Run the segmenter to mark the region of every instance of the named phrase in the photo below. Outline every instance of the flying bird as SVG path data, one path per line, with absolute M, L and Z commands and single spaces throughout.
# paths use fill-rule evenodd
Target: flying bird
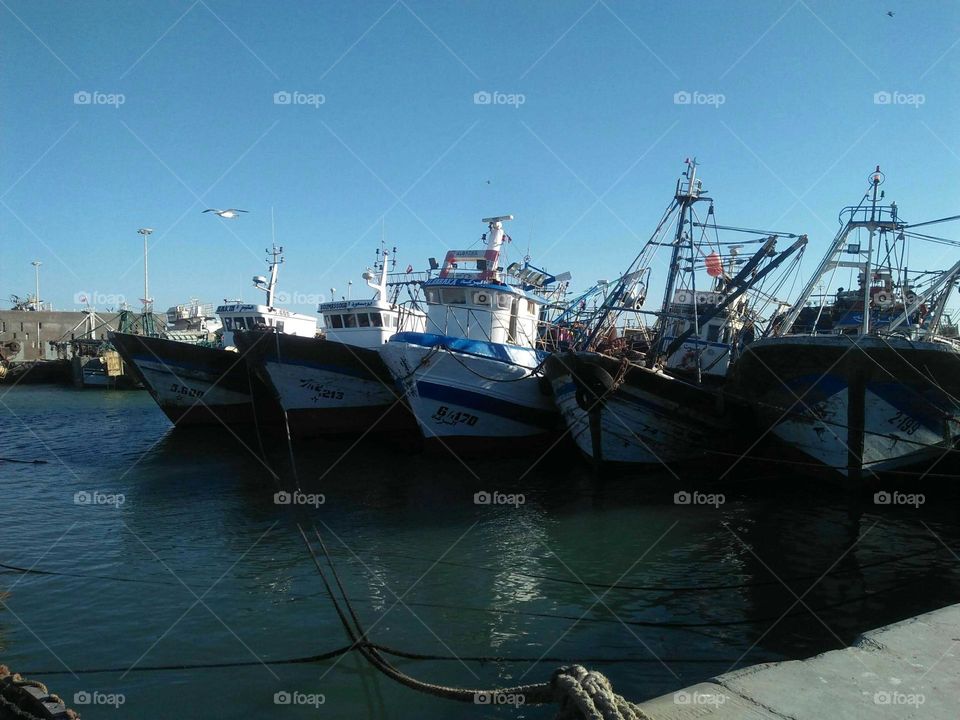
M 894 11 L 888 11 L 886 14 L 890 17 L 894 17 L 895 14 Z
M 247 213 L 248 211 L 240 209 L 229 208 L 224 210 L 214 209 L 210 208 L 203 211 L 203 213 L 213 212 L 220 217 L 226 219 L 233 219 L 239 216 L 238 213 Z

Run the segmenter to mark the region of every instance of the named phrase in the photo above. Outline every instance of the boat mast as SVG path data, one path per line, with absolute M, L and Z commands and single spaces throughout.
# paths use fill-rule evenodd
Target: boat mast
M 274 293 L 277 282 L 278 269 L 280 264 L 285 260 L 282 256 L 283 248 L 272 243 L 272 248 L 264 250 L 268 255 L 268 261 L 270 264 L 270 277 L 266 288 L 260 288 L 265 290 L 267 298 L 267 306 L 273 308 Z
M 872 276 L 872 259 L 874 240 L 876 230 L 878 189 L 882 178 L 879 164 L 871 180 L 872 189 L 870 222 L 867 226 L 868 232 L 868 246 L 863 267 L 863 315 L 861 329 L 861 335 L 867 335 L 870 331 L 870 311 Z
M 679 215 L 671 255 L 670 268 L 665 289 L 658 332 L 647 363 L 649 367 L 653 366 L 659 358 L 661 349 L 666 333 L 668 320 L 667 315 L 671 303 L 680 269 L 680 256 L 687 215 L 692 204 L 699 198 L 700 190 L 696 178 L 697 161 L 686 159 L 687 169 L 684 174 L 687 179 L 686 187 L 683 186 L 683 180 L 678 180 L 675 199 L 679 208 Z

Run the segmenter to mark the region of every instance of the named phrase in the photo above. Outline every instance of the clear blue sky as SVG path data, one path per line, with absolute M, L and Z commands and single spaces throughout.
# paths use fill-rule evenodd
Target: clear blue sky
M 33 291 L 33 258 L 42 261 L 42 296 L 64 310 L 80 291 L 123 295 L 135 305 L 142 294 L 142 253 L 137 227 L 155 227 L 150 258 L 151 291 L 159 310 L 193 296 L 215 303 L 225 297 L 255 298 L 249 278 L 264 271 L 262 250 L 270 243 L 270 208 L 275 207 L 278 240 L 287 248 L 280 289 L 307 296 L 346 286 L 372 259 L 384 217 L 388 243 L 398 245 L 401 268 L 476 241 L 485 215 L 511 213 L 514 260 L 530 246 L 535 261 L 556 272 L 571 270 L 579 287 L 613 276 L 628 263 L 665 208 L 685 157 L 698 156 L 705 185 L 717 200 L 718 222 L 807 232 L 813 241 L 806 268 L 834 234 L 838 209 L 858 201 L 873 165 L 883 165 L 888 195 L 911 221 L 960 213 L 960 32 L 960 6 L 956 2 L 887 0 L 670 3 L 570 0 L 550 2 L 244 2 L 220 0 L 145 2 L 1 0 L 0 13 L 0 296 Z M 523 94 L 523 105 L 474 103 L 478 91 Z M 723 95 L 722 106 L 674 103 L 678 91 Z M 123 94 L 123 105 L 74 103 L 75 92 Z M 875 92 L 923 94 L 923 104 L 875 104 Z M 324 104 L 274 104 L 275 92 L 323 95 Z M 206 207 L 239 207 L 252 211 L 233 223 L 200 213 Z M 939 249 L 925 260 L 947 266 L 959 255 Z M 936 231 L 959 237 L 956 226 L 939 226 Z

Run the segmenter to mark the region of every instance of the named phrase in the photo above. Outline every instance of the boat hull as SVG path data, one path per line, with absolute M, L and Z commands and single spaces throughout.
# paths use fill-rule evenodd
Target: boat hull
M 550 356 L 545 366 L 556 401 L 570 435 L 582 453 L 591 460 L 608 464 L 639 466 L 706 464 L 718 467 L 743 448 L 744 442 L 736 433 L 738 410 L 725 403 L 719 391 L 597 353 L 577 352 Z
M 291 434 L 300 437 L 378 432 L 417 431 L 412 417 L 394 387 L 393 381 L 377 350 L 323 339 L 272 334 L 258 342 L 262 334 L 256 331 L 239 331 L 233 335 L 241 352 L 249 348 L 248 362 L 253 371 L 269 386 L 286 415 Z
M 757 432 L 773 437 L 774 444 L 786 447 L 802 461 L 852 477 L 894 471 L 922 471 L 931 468 L 956 446 L 960 433 L 960 354 L 946 344 L 877 337 L 838 336 L 793 336 L 765 339 L 749 345 L 732 369 L 731 380 L 736 392 L 751 401 Z
M 127 365 L 132 368 L 162 410 L 175 425 L 249 425 L 278 426 L 282 421 L 282 414 L 265 387 L 249 373 L 242 353 L 159 338 L 119 333 L 113 333 L 110 339 Z
M 421 333 L 402 333 L 380 348 L 380 352 L 398 387 L 403 393 L 428 447 L 444 447 L 458 453 L 517 450 L 528 450 L 549 446 L 557 436 L 562 423 L 543 378 L 539 373 L 540 356 L 535 350 Z

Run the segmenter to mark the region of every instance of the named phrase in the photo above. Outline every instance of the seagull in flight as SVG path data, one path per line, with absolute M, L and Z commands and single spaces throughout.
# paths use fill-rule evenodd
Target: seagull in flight
M 895 14 L 894 11 L 888 11 L 886 14 L 890 17 L 894 17 Z
M 238 217 L 240 213 L 247 213 L 248 211 L 240 209 L 231 208 L 223 210 L 215 209 L 210 208 L 203 211 L 203 213 L 213 212 L 220 217 L 226 219 L 233 219 Z

